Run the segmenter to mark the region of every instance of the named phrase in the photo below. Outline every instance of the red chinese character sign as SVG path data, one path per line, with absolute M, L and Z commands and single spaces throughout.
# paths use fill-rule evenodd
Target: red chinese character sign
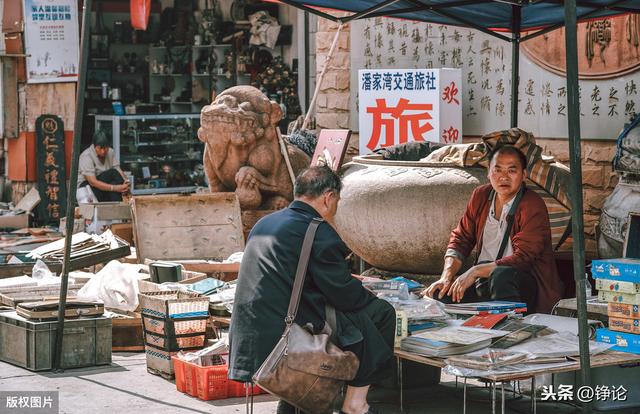
M 360 70 L 358 74 L 359 82 L 359 104 L 360 154 L 368 153 L 378 148 L 407 143 L 413 141 L 426 141 L 450 144 L 460 143 L 462 139 L 462 118 L 461 71 L 457 69 L 421 69 L 407 70 L 401 69 L 383 70 Z

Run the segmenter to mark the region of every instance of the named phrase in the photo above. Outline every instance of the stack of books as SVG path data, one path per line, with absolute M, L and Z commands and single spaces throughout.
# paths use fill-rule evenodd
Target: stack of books
M 445 304 L 445 311 L 452 314 L 469 315 L 475 315 L 492 314 L 505 313 L 510 314 L 525 313 L 527 309 L 526 303 L 519 302 L 499 301 L 485 301 L 487 302 L 464 303 Z
M 474 328 L 459 326 L 449 326 L 440 329 L 425 331 L 408 337 L 401 340 L 400 346 L 401 350 L 431 357 L 442 357 L 452 355 L 463 354 L 484 348 L 490 345 L 493 338 L 500 337 L 505 335 L 509 332 L 489 329 Z
M 609 329 L 600 328 L 596 332 L 596 341 L 615 344 L 612 349 L 636 354 L 640 354 L 640 259 L 623 258 L 617 259 L 593 260 L 592 265 L 592 274 L 596 281 L 599 301 L 608 302 Z

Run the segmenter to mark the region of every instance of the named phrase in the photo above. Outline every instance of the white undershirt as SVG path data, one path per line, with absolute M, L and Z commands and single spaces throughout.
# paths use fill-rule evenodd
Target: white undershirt
M 494 196 L 491 206 L 484 228 L 482 238 L 482 249 L 478 258 L 478 262 L 492 262 L 496 260 L 507 226 L 507 222 L 506 218 L 515 199 L 515 196 L 503 206 L 500 218 L 498 219 L 495 218 L 495 205 L 497 197 Z M 510 237 L 507 240 L 507 244 L 502 257 L 506 257 L 514 254 Z

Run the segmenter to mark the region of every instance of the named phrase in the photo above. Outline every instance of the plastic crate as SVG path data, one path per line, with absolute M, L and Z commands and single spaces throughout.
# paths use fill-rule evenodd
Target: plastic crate
M 204 400 L 216 400 L 234 397 L 244 397 L 246 394 L 244 383 L 234 381 L 227 379 L 228 371 L 228 365 L 224 365 L 208 366 L 204 367 L 174 357 L 172 358 L 175 371 L 176 385 L 177 390 L 198 398 Z M 264 393 L 264 391 L 257 386 L 253 386 L 253 395 Z
M 50 370 L 53 364 L 57 321 L 34 322 L 24 318 L 13 312 L 0 312 L 0 361 L 8 362 L 32 371 L 41 371 Z M 110 364 L 112 351 L 112 322 L 110 318 L 98 317 L 100 318 L 65 320 L 61 366 L 66 369 Z

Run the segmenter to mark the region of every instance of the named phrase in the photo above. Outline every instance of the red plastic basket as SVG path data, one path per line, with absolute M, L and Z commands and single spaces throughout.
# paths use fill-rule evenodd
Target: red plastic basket
M 208 366 L 204 367 L 173 357 L 176 386 L 177 390 L 199 398 L 203 400 L 215 400 L 233 397 L 244 397 L 246 394 L 244 383 L 230 380 L 227 379 L 228 371 L 228 365 L 224 365 Z M 252 387 L 253 395 L 261 394 L 265 392 L 256 385 Z

